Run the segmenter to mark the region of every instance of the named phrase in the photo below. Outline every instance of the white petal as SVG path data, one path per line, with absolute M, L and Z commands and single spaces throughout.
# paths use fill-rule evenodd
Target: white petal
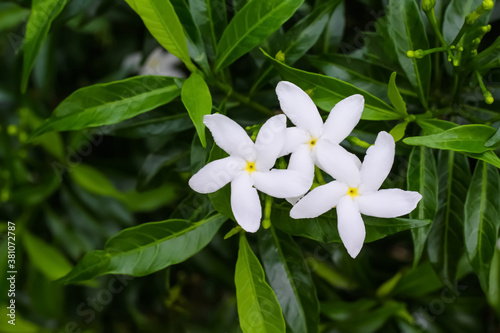
M 311 140 L 310 134 L 306 131 L 297 127 L 293 127 L 289 128 L 286 128 L 286 141 L 283 150 L 280 155 L 283 156 L 293 152 L 297 150 L 300 146 L 305 145 Z
M 295 219 L 304 218 L 313 218 L 325 213 L 337 205 L 341 197 L 345 196 L 348 190 L 348 186 L 343 183 L 337 181 L 333 181 L 325 185 L 319 186 L 314 189 L 306 195 L 297 203 L 294 206 L 290 212 L 290 216 Z
M 307 178 L 303 176 L 300 172 L 291 170 L 282 170 L 272 169 L 271 171 L 265 172 L 261 172 L 257 171 L 251 174 L 255 187 L 260 191 L 277 198 L 297 197 L 304 194 L 309 190 L 310 186 Z
M 389 174 L 394 160 L 395 150 L 395 143 L 393 138 L 388 132 L 380 132 L 378 135 L 374 145 L 368 148 L 360 171 L 361 177 L 361 181 L 360 192 L 362 193 L 374 191 L 378 190 Z
M 278 82 L 276 89 L 276 93 L 280 102 L 281 108 L 290 120 L 298 127 L 308 131 L 312 135 L 318 137 L 321 133 L 323 122 L 317 108 L 307 93 L 292 83 L 285 81 Z
M 217 145 L 229 154 L 242 157 L 248 160 L 254 159 L 254 144 L 243 128 L 233 120 L 226 116 L 219 114 L 214 114 L 210 115 L 205 115 L 203 121 L 210 131 Z
M 255 148 L 257 156 L 256 161 L 256 169 L 262 171 L 267 171 L 273 167 L 277 159 L 282 151 L 285 144 L 286 136 L 285 130 L 286 128 L 286 116 L 282 114 L 283 115 L 277 115 L 267 120 L 261 128 L 256 139 Z
M 404 191 L 400 189 L 386 189 L 360 195 L 354 199 L 358 204 L 360 212 L 365 215 L 384 218 L 390 218 L 397 217 L 408 214 L 415 209 L 422 197 L 418 192 L 408 191 Z
M 335 179 L 345 183 L 351 187 L 358 187 L 360 183 L 360 173 L 355 161 L 352 157 L 350 153 L 340 146 L 322 138 L 318 140 L 318 141 L 313 152 L 318 163 L 317 165 Z
M 256 232 L 259 228 L 262 215 L 262 210 L 260 200 L 256 189 L 253 187 L 248 173 L 243 173 L 231 182 L 231 205 L 233 213 L 237 223 L 247 232 Z
M 349 153 L 350 158 L 351 157 L 355 164 L 358 169 L 361 169 L 362 163 L 360 159 L 354 154 L 353 153 Z
M 234 179 L 244 168 L 246 164 L 243 159 L 236 157 L 228 157 L 213 161 L 206 165 L 189 179 L 189 186 L 195 191 L 201 193 L 212 193 L 219 189 Z
M 314 163 L 312 157 L 311 151 L 308 145 L 302 145 L 291 155 L 288 166 L 288 170 L 294 170 L 300 172 L 308 180 L 309 184 L 309 188 L 311 187 L 314 177 Z
M 340 200 L 337 206 L 338 226 L 339 235 L 350 256 L 354 258 L 358 255 L 363 245 L 366 233 L 364 223 L 358 208 L 355 202 L 353 202 L 352 198 L 348 196 L 344 196 Z
M 350 134 L 359 121 L 364 107 L 364 100 L 363 96 L 357 94 L 346 98 L 337 103 L 331 111 L 323 127 L 323 131 L 322 138 L 325 138 L 335 143 L 340 143 Z

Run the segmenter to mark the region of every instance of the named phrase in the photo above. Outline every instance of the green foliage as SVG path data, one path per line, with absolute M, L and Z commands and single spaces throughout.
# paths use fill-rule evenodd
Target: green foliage
M 0 332 L 267 332 L 327 333 L 332 332 L 497 332 L 500 326 L 500 157 L 500 126 L 498 76 L 500 49 L 498 5 L 489 0 L 403 1 L 221 0 L 58 0 L 8 1 L 0 4 L 0 232 L 0 302 Z M 263 221 L 255 234 L 245 232 L 235 219 L 231 203 L 231 183 L 210 194 L 194 193 L 188 179 L 210 162 L 229 156 L 216 143 L 218 136 L 206 132 L 203 116 L 219 112 L 237 122 L 254 141 L 263 124 L 273 115 L 281 114 L 275 86 L 283 79 L 297 85 L 311 97 L 324 121 L 337 103 L 354 94 L 362 95 L 365 103 L 360 123 L 340 145 L 362 161 L 380 131 L 390 132 L 396 143 L 394 164 L 381 188 L 396 188 L 419 192 L 423 197 L 410 215 L 393 218 L 362 217 L 366 231 L 362 250 L 354 260 L 347 252 L 338 231 L 336 207 L 311 220 L 290 218 L 294 198 L 276 199 L 259 192 Z M 7 323 L 10 281 L 6 279 L 16 270 L 16 326 Z M 317 167 L 312 188 L 335 180 Z M 282 169 L 299 164 L 287 155 L 279 157 L 273 168 Z M 8 265 L 15 247 L 15 268 Z

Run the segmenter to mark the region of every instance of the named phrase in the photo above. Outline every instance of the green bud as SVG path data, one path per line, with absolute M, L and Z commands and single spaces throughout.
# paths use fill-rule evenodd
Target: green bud
M 483 26 L 482 25 L 481 30 L 484 34 L 490 31 L 491 29 L 491 25 L 485 25 L 487 26 Z
M 415 56 L 415 52 L 412 50 L 408 50 L 407 52 L 407 56 L 410 58 L 414 58 Z
M 489 91 L 486 91 L 484 94 L 485 102 L 488 104 L 492 104 L 494 101 L 494 99 L 492 95 Z
M 478 52 L 476 51 L 478 50 L 472 50 L 471 53 L 472 56 L 476 56 Z
M 481 39 L 480 38 L 475 38 L 472 42 L 474 45 L 478 45 L 481 41 Z
M 433 10 L 434 6 L 435 8 L 436 1 L 434 0 L 423 0 L 422 3 L 422 9 L 426 12 Z
M 463 52 L 464 48 L 463 50 L 463 47 L 459 46 L 461 47 L 458 47 L 458 52 Z
M 18 127 L 15 125 L 12 124 L 7 127 L 7 133 L 12 136 L 16 135 L 18 132 Z
M 494 2 L 491 0 L 484 0 L 482 3 L 482 8 L 486 11 L 491 10 L 494 6 Z
M 278 52 L 275 57 L 277 61 L 278 60 L 280 62 L 284 62 L 285 60 L 285 55 L 281 50 L 279 51 Z

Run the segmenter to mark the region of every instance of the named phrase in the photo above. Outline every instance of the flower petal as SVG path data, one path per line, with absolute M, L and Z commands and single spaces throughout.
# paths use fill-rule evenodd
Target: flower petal
M 250 177 L 247 173 L 243 173 L 231 182 L 231 205 L 233 213 L 237 223 L 247 232 L 256 232 L 259 228 L 262 215 L 262 210 L 260 200 L 256 189 L 252 185 Z
M 378 190 L 389 174 L 394 161 L 395 149 L 395 143 L 393 137 L 388 133 L 383 131 L 378 134 L 375 144 L 368 149 L 360 171 L 361 177 L 360 193 L 364 193 Z
M 317 162 L 318 167 L 319 167 L 329 174 L 335 179 L 345 183 L 351 187 L 358 187 L 360 183 L 360 173 L 356 163 L 351 154 L 339 145 L 331 142 L 322 138 L 318 140 L 318 141 L 313 152 Z
M 310 134 L 306 131 L 297 127 L 293 127 L 289 128 L 286 128 L 286 141 L 283 149 L 280 155 L 283 156 L 293 152 L 303 145 L 307 146 L 307 142 L 311 140 Z
M 311 186 L 314 178 L 314 163 L 311 154 L 310 147 L 303 145 L 297 149 L 290 157 L 288 166 L 288 170 L 294 170 L 300 172 L 310 182 L 309 187 Z
M 319 137 L 323 126 L 323 122 L 318 111 L 316 106 L 307 93 L 293 83 L 285 81 L 278 82 L 276 89 L 276 93 L 280 102 L 281 108 L 288 118 L 298 127 L 308 131 L 312 136 Z
M 344 196 L 340 200 L 337 206 L 338 226 L 339 235 L 350 256 L 354 258 L 358 255 L 363 245 L 366 233 L 364 223 L 356 203 L 348 196 Z
M 303 176 L 300 172 L 292 170 L 282 170 L 272 169 L 271 171 L 265 172 L 261 172 L 257 171 L 251 174 L 255 187 L 260 191 L 277 198 L 297 197 L 304 194 L 310 189 L 310 184 L 307 178 Z
M 189 185 L 194 191 L 201 193 L 211 193 L 216 191 L 234 179 L 244 168 L 246 164 L 242 158 L 234 157 L 228 157 L 210 162 L 190 178 Z
M 277 115 L 267 120 L 261 128 L 257 136 L 255 144 L 255 148 L 257 156 L 256 161 L 256 169 L 262 171 L 267 171 L 273 167 L 277 158 L 278 158 L 284 147 L 286 138 L 286 116 L 282 114 L 281 115 Z
M 363 96 L 357 94 L 346 98 L 337 103 L 331 111 L 323 127 L 323 131 L 322 138 L 326 138 L 334 143 L 340 143 L 350 134 L 361 118 L 364 106 L 364 100 Z
M 399 189 L 387 189 L 374 192 L 363 194 L 355 198 L 355 200 L 358 204 L 360 212 L 365 215 L 384 218 L 390 218 L 397 217 L 408 214 L 415 209 L 422 197 L 418 192 L 406 191 Z
M 314 189 L 306 195 L 297 203 L 294 206 L 290 212 L 290 216 L 295 219 L 304 218 L 313 218 L 325 213 L 337 205 L 341 197 L 343 197 L 348 192 L 348 186 L 341 182 L 334 181 L 325 185 L 319 186 Z
M 210 131 L 217 145 L 229 154 L 242 157 L 248 160 L 253 160 L 255 157 L 254 144 L 243 128 L 233 120 L 226 116 L 219 114 L 213 114 L 211 115 L 205 115 L 203 121 Z

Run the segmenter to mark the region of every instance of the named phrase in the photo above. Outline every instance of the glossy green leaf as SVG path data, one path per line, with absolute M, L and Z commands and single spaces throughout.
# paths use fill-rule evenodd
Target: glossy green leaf
M 84 257 L 67 276 L 63 277 L 60 281 L 66 284 L 83 281 L 106 274 L 123 274 L 137 276 L 147 275 L 174 264 L 182 262 L 194 255 L 209 243 L 226 218 L 219 214 L 195 223 L 185 220 L 169 220 L 158 222 L 145 223 L 134 227 L 123 230 L 108 240 L 105 246 L 105 250 L 99 250 L 88 253 Z
M 439 149 L 473 153 L 482 153 L 491 149 L 485 146 L 485 142 L 495 133 L 495 129 L 493 127 L 485 125 L 462 125 L 450 129 L 440 133 L 431 135 L 405 138 L 403 142 L 409 145 L 419 145 Z
M 162 136 L 177 133 L 189 129 L 193 127 L 192 121 L 186 113 L 173 115 L 162 115 L 163 110 L 158 110 L 159 112 L 155 110 L 121 122 L 116 124 L 103 126 L 97 129 L 97 133 L 105 135 L 109 135 L 132 138 L 144 138 L 152 136 Z
M 46 38 L 54 19 L 59 15 L 66 4 L 66 0 L 34 0 L 32 3 L 31 13 L 26 27 L 26 31 L 23 43 L 24 51 L 21 87 L 22 92 L 25 92 L 27 87 L 29 76 L 33 68 L 37 56 L 43 43 Z
M 203 147 L 206 147 L 205 128 L 203 121 L 204 116 L 210 114 L 212 109 L 212 100 L 210 91 L 203 77 L 196 73 L 192 73 L 188 79 L 183 83 L 181 94 L 182 101 L 184 104 L 196 129 Z
M 447 121 L 436 119 L 417 119 L 417 124 L 423 129 L 425 133 L 430 135 L 435 134 L 441 133 L 447 130 L 458 127 L 455 123 Z M 486 151 L 482 153 L 477 153 L 461 152 L 466 156 L 481 160 L 500 168 L 500 158 L 492 151 Z
M 424 296 L 443 287 L 443 283 L 436 274 L 431 264 L 427 261 L 407 271 L 392 291 L 391 295 L 395 296 L 416 298 Z M 450 286 L 449 282 L 446 286 Z
M 407 121 L 403 121 L 405 122 L 400 123 L 393 127 L 389 133 L 391 134 L 395 142 L 397 142 L 401 140 L 404 136 L 409 122 Z
M 240 233 L 240 238 L 238 256 L 235 271 L 235 279 L 237 302 L 238 314 L 241 328 L 244 333 L 286 333 L 285 324 L 280 305 L 272 289 L 265 280 L 265 276 L 264 271 L 256 256 L 252 251 L 247 241 L 244 233 Z
M 204 44 L 202 38 L 200 31 L 198 27 L 194 21 L 187 3 L 183 0 L 170 0 L 173 7 L 186 34 L 188 51 L 191 57 L 200 67 L 206 73 L 210 73 L 210 68 L 208 62 Z
M 133 117 L 167 103 L 179 96 L 180 92 L 176 79 L 158 76 L 138 76 L 115 82 L 94 85 L 77 90 L 59 104 L 50 117 L 30 136 L 31 140 L 47 132 L 56 131 L 78 130 L 85 128 L 113 124 Z
M 423 105 L 427 108 L 427 98 L 429 90 L 431 70 L 430 57 L 423 57 L 422 59 L 410 58 L 407 55 L 407 51 L 421 49 L 425 50 L 429 48 L 426 31 L 422 20 L 420 8 L 415 0 L 390 0 L 388 7 L 388 29 L 390 37 L 394 43 L 399 62 L 402 68 L 412 85 L 417 91 Z
M 237 12 L 226 28 L 217 46 L 216 57 L 214 68 L 216 72 L 228 66 L 243 55 L 255 47 L 275 31 L 294 14 L 296 10 L 300 7 L 304 0 L 251 0 L 241 10 Z
M 484 291 L 487 292 L 489 287 L 488 283 L 489 277 L 490 265 L 496 248 L 500 223 L 500 178 L 498 173 L 498 169 L 484 162 L 479 162 L 476 166 L 467 195 L 465 205 L 464 231 L 466 248 L 470 263 L 478 276 Z
M 395 109 L 401 113 L 407 116 L 407 112 L 406 105 L 400 93 L 396 84 L 396 77 L 397 73 L 393 72 L 391 75 L 388 86 L 388 91 L 387 93 L 390 100 Z
M 265 271 L 270 284 L 273 289 L 282 308 L 285 320 L 291 332 L 297 333 L 308 332 L 317 332 L 319 320 L 319 304 L 314 283 L 301 251 L 298 246 L 290 236 L 272 227 L 269 229 L 261 229 L 258 234 L 259 238 L 259 250 Z
M 164 168 L 178 162 L 182 158 L 188 156 L 189 153 L 187 145 L 180 143 L 177 145 L 169 146 L 159 151 L 149 154 L 144 161 L 138 175 L 136 188 L 141 191 L 147 189 L 149 184 L 154 180 L 156 175 Z
M 191 61 L 183 28 L 175 11 L 174 8 L 169 0 L 125 0 L 130 6 L 141 18 L 153 37 L 169 52 L 173 54 L 183 61 L 187 68 L 191 70 L 196 68 Z
M 485 146 L 489 148 L 490 148 L 494 147 L 500 143 L 500 127 L 495 133 L 495 134 L 488 139 L 485 143 Z
M 435 218 L 428 236 L 428 256 L 436 271 L 443 281 L 454 281 L 459 260 L 463 253 L 464 247 L 464 237 L 463 233 L 464 223 L 464 208 L 467 191 L 471 176 L 469 164 L 467 159 L 464 155 L 451 151 L 440 151 L 438 159 L 439 195 L 438 193 L 438 211 Z
M 215 51 L 217 43 L 227 24 L 227 11 L 226 7 L 232 5 L 223 0 L 189 0 L 189 6 L 193 19 L 199 28 L 202 39 L 205 45 L 207 56 L 211 60 L 215 58 Z
M 296 84 L 304 90 L 311 90 L 310 95 L 314 102 L 323 110 L 330 111 L 336 103 L 345 98 L 354 94 L 362 94 L 365 100 L 365 107 L 362 115 L 362 119 L 371 120 L 387 120 L 400 119 L 404 117 L 392 107 L 378 98 L 348 83 L 335 78 L 304 71 L 290 67 L 282 63 L 271 57 L 264 52 L 272 61 L 284 79 L 292 82 Z
M 436 163 L 432 150 L 428 148 L 418 146 L 413 148 L 410 155 L 407 173 L 407 190 L 414 191 L 421 193 L 422 197 L 416 209 L 409 213 L 410 218 L 417 219 L 424 219 L 433 220 L 437 212 L 438 194 L 438 177 Z M 418 264 L 422 255 L 429 232 L 432 224 L 411 230 L 414 247 L 414 267 Z
M 272 224 L 279 229 L 289 234 L 297 236 L 306 237 L 321 242 L 329 243 L 332 242 L 341 242 L 337 227 L 337 219 L 335 211 L 328 212 L 316 218 L 308 219 L 292 219 L 289 214 L 290 208 L 288 204 L 278 205 L 273 206 L 272 215 Z M 363 216 L 366 229 L 366 235 L 365 242 L 371 242 L 401 231 L 425 226 L 429 224 L 430 220 L 420 220 L 400 218 L 386 219 Z
M 100 171 L 89 165 L 83 164 L 78 164 L 70 169 L 70 175 L 73 181 L 92 193 L 104 196 L 109 196 L 114 197 L 118 199 L 123 199 L 123 194 L 117 190 L 108 178 L 102 173 Z
M 332 1 L 328 1 L 318 6 L 313 11 L 298 22 L 281 37 L 279 37 L 275 44 L 270 45 L 272 49 L 276 54 L 279 50 L 283 52 L 285 56 L 285 63 L 291 65 L 292 65 L 306 53 L 309 49 L 315 45 L 325 28 L 330 18 L 333 11 L 342 1 L 338 0 L 334 0 Z
M 28 232 L 24 232 L 22 236 L 23 244 L 31 263 L 50 280 L 56 280 L 67 274 L 73 267 L 66 257 L 55 247 Z

